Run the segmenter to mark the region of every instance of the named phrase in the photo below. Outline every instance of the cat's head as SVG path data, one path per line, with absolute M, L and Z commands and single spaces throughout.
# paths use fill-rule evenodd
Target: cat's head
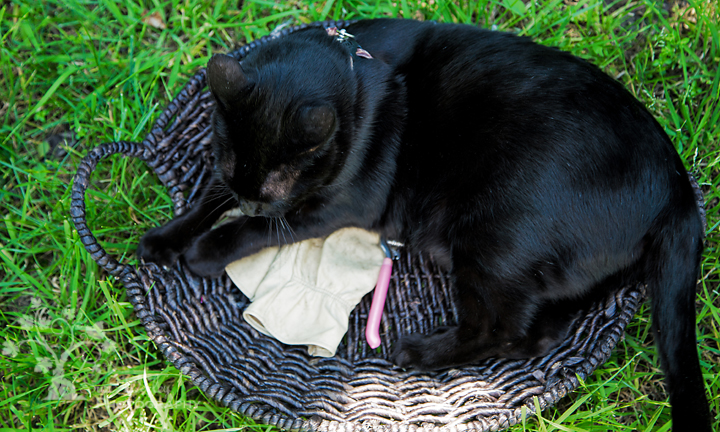
M 346 134 L 354 95 L 354 85 L 347 54 L 333 39 L 321 33 L 270 42 L 239 62 L 230 56 L 214 55 L 207 67 L 208 83 L 217 103 L 213 118 L 213 146 L 217 174 L 236 196 L 244 213 L 254 216 L 279 216 L 314 201 L 321 200 L 323 188 L 332 182 L 341 170 L 348 152 Z

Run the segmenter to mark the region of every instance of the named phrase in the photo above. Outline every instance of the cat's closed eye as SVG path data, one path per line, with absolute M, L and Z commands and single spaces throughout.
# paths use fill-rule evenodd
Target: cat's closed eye
M 311 147 L 301 150 L 300 155 L 308 155 L 316 152 L 321 148 L 323 143 L 319 143 L 321 144 L 314 145 Z

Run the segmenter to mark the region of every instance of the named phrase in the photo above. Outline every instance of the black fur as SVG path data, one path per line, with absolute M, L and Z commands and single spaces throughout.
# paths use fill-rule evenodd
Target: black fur
M 563 339 L 578 310 L 607 286 L 642 280 L 648 282 L 660 356 L 666 373 L 675 430 L 710 431 L 710 420 L 696 348 L 694 299 L 703 235 L 702 223 L 684 167 L 666 134 L 644 107 L 618 83 L 582 59 L 521 37 L 464 26 L 396 20 L 376 20 L 356 22 L 347 29 L 374 59 L 360 58 L 321 29 L 307 29 L 271 42 L 249 54 L 241 63 L 223 55 L 211 58 L 207 79 L 218 104 L 213 119 L 217 176 L 196 206 L 184 216 L 145 234 L 137 252 L 142 259 L 168 265 L 180 257 L 199 275 L 218 275 L 228 263 L 275 243 L 324 236 L 345 225 L 372 229 L 432 255 L 452 270 L 458 302 L 459 326 L 436 329 L 431 335 L 410 334 L 395 343 L 394 361 L 401 366 L 430 370 L 474 362 L 490 356 L 521 358 L 545 354 Z M 219 213 L 239 205 L 248 216 L 210 231 Z M 270 237 L 268 217 L 292 228 Z

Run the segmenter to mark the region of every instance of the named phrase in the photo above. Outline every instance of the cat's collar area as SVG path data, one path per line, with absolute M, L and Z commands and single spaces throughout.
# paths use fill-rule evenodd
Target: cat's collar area
M 344 29 L 339 29 L 336 27 L 330 27 L 326 29 L 327 34 L 332 37 L 335 37 L 335 40 L 339 42 L 348 47 L 353 55 L 359 57 L 367 59 L 373 59 L 373 56 L 367 51 L 362 48 L 356 40 L 354 35 L 350 34 Z

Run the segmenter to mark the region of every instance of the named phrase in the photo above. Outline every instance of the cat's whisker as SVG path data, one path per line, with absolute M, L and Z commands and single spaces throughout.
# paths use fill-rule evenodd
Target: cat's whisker
M 209 196 L 217 196 L 223 194 L 228 194 L 230 193 L 230 189 L 226 186 L 222 184 L 210 184 L 207 190 Z
M 327 185 L 323 185 L 319 188 L 322 189 L 327 189 L 345 185 L 349 183 L 353 180 L 349 179 L 345 179 L 345 180 L 334 183 L 331 183 Z
M 273 221 L 276 227 L 277 244 L 280 245 L 280 227 L 278 226 L 278 222 L 277 218 L 273 217 Z
M 200 221 L 200 223 L 204 222 L 210 215 L 215 213 L 217 210 L 223 206 L 229 201 L 234 199 L 235 198 L 231 196 L 225 200 L 217 205 L 214 209 L 206 214 Z
M 278 247 L 281 243 L 280 242 L 280 233 L 281 229 L 279 225 L 278 221 L 276 217 L 274 217 L 272 218 L 276 231 L 276 239 Z
M 220 197 L 227 194 L 227 191 L 219 190 L 221 189 L 215 189 L 217 190 L 212 190 L 208 192 L 206 196 L 209 198 L 215 198 Z
M 239 233 L 240 231 L 250 218 L 246 218 L 248 217 L 244 218 L 242 219 L 244 219 L 241 224 L 240 223 L 236 230 L 235 234 Z
M 287 239 L 285 235 L 286 227 L 284 220 L 284 217 L 280 217 L 276 218 L 278 222 L 279 226 L 278 228 L 282 235 L 284 244 L 287 245 L 288 243 Z
M 295 238 L 294 231 L 287 220 L 284 216 L 281 216 L 281 220 L 286 228 L 291 238 L 292 243 L 296 242 Z
M 267 225 L 268 223 L 268 228 L 267 243 L 266 247 L 270 247 L 271 245 L 271 240 L 272 228 L 272 222 L 270 219 L 266 219 Z

